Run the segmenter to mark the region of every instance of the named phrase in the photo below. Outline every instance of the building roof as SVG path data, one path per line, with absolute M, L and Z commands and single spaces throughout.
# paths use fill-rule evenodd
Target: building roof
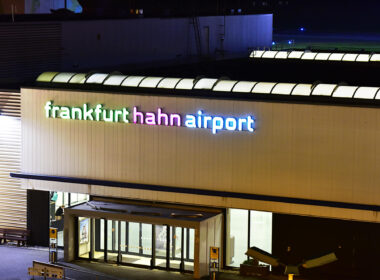
M 331 61 L 354 62 L 380 62 L 380 54 L 378 53 L 367 54 L 363 53 L 355 53 L 333 52 L 319 52 L 292 50 L 294 51 L 285 51 L 263 50 L 255 50 L 250 53 L 250 58 L 259 59 L 283 59 L 304 60 L 327 61 Z
M 380 100 L 380 87 L 354 86 L 336 84 L 314 83 L 316 84 L 304 83 L 283 83 L 269 82 L 243 81 L 209 78 L 202 78 L 198 79 L 190 78 L 179 78 L 129 75 L 98 73 L 74 73 L 44 72 L 38 77 L 36 81 L 43 84 L 56 86 L 65 85 L 80 85 L 86 90 L 86 86 L 97 85 L 112 89 L 129 89 L 133 88 L 148 89 L 161 89 L 192 92 L 193 91 L 200 91 L 215 92 L 231 94 L 231 98 L 236 94 L 245 94 L 251 96 L 261 96 L 265 95 L 278 96 L 331 97 L 335 100 L 344 98 L 358 100 Z

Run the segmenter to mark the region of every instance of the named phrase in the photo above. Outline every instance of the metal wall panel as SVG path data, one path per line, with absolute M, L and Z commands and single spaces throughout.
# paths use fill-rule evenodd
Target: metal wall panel
M 21 122 L 20 118 L 21 102 L 20 93 L 10 92 L 0 92 L 0 227 L 21 228 L 26 228 L 26 190 L 21 188 L 21 181 L 9 177 L 9 172 L 19 172 L 21 163 Z
M 15 22 L 13 23 L 0 23 L 0 83 L 14 84 L 33 80 L 41 73 L 49 69 L 53 70 L 61 68 L 61 54 L 62 50 L 61 43 L 61 23 L 49 22 L 37 23 L 39 22 Z
M 109 180 L 137 183 L 275 196 L 374 205 L 380 205 L 380 175 L 377 171 L 380 161 L 380 150 L 378 146 L 380 135 L 380 110 L 373 108 L 244 101 L 110 94 L 33 89 L 23 89 L 22 99 L 23 137 L 23 151 L 22 172 L 29 173 Z M 114 108 L 139 106 L 142 111 L 156 111 L 158 107 L 172 113 L 193 114 L 202 109 L 207 113 L 215 115 L 238 116 L 250 113 L 256 117 L 256 133 L 222 131 L 214 136 L 209 129 L 191 129 L 184 127 L 171 127 L 54 119 L 44 117 L 44 104 L 53 99 L 55 104 L 77 106 L 84 103 L 101 104 L 108 108 Z M 176 202 L 203 205 L 252 209 L 284 213 L 380 222 L 379 216 L 370 211 L 277 202 L 246 200 L 242 199 L 170 193 L 58 183 L 29 181 L 24 184 L 30 188 L 63 190 L 73 192 L 83 192 L 95 195 Z

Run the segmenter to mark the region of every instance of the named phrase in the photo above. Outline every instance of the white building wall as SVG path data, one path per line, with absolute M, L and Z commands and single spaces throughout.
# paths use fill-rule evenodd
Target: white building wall
M 189 98 L 114 94 L 34 89 L 22 89 L 22 130 L 23 136 L 22 173 L 85 178 L 196 189 L 253 194 L 369 205 L 380 205 L 380 175 L 377 171 L 380 161 L 379 137 L 380 111 L 375 108 L 367 108 L 336 106 Z M 153 112 L 158 108 L 165 108 L 165 112 L 191 114 L 200 109 L 212 115 L 237 116 L 243 114 L 253 114 L 256 119 L 256 131 L 253 135 L 242 132 L 221 132 L 214 135 L 207 129 L 191 129 L 184 127 L 171 127 L 55 119 L 45 117 L 44 106 L 51 99 L 56 105 L 79 106 L 84 103 L 103 104 L 108 108 L 119 108 L 123 106 L 138 106 L 143 112 Z M 189 194 L 182 194 L 132 189 L 26 180 L 24 187 L 34 189 L 62 191 L 95 195 L 202 205 L 219 207 L 249 209 L 283 213 L 376 222 L 380 222 L 380 216 L 375 211 L 270 201 Z

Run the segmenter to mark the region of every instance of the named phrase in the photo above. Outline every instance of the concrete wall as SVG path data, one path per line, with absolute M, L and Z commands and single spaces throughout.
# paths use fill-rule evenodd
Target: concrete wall
M 208 190 L 267 195 L 373 205 L 380 205 L 380 175 L 376 168 L 380 163 L 380 129 L 380 110 L 373 108 L 244 101 L 110 94 L 34 89 L 22 89 L 22 126 L 23 140 L 22 171 L 28 173 L 87 178 Z M 142 111 L 157 111 L 158 107 L 164 108 L 165 112 L 193 114 L 200 109 L 211 115 L 237 116 L 252 114 L 256 119 L 256 133 L 221 131 L 214 136 L 209 129 L 191 129 L 184 127 L 170 127 L 45 118 L 44 106 L 49 99 L 58 105 L 79 106 L 84 103 L 101 104 L 108 108 L 114 108 L 139 106 Z M 25 181 L 25 186 L 29 188 L 50 189 L 87 193 L 95 195 L 166 201 L 210 206 L 243 208 L 283 213 L 369 221 L 380 221 L 380 216 L 371 211 L 278 202 L 272 202 L 233 198 L 170 193 L 74 184 Z
M 200 277 L 207 275 L 209 275 L 209 265 L 210 251 L 210 247 L 218 247 L 220 257 L 219 262 L 220 266 L 222 262 L 222 248 L 223 240 L 222 242 L 223 235 L 222 237 L 223 227 L 223 218 L 222 214 L 220 214 L 200 223 L 199 250 L 199 265 Z

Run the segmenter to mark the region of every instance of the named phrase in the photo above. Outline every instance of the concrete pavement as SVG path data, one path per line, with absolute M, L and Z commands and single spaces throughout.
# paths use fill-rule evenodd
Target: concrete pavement
M 93 262 L 81 261 L 77 261 L 73 263 L 65 263 L 62 259 L 63 252 L 59 250 L 58 255 L 59 260 L 58 264 L 66 267 L 65 271 L 66 275 L 69 280 L 117 280 L 121 279 L 134 280 L 148 280 L 152 279 L 165 280 L 189 280 L 193 279 L 192 274 L 183 274 L 176 272 L 171 272 L 160 270 L 154 270 L 124 266 Z M 44 262 L 48 262 L 48 249 L 39 247 L 19 247 L 11 245 L 0 245 L 0 280 L 21 280 L 32 279 L 27 275 L 28 267 L 31 267 L 33 260 Z M 244 277 L 237 274 L 237 272 L 221 273 L 219 275 L 218 280 L 260 280 L 259 278 L 249 277 Z M 41 276 L 34 279 L 43 279 Z M 207 276 L 203 279 L 209 279 Z

